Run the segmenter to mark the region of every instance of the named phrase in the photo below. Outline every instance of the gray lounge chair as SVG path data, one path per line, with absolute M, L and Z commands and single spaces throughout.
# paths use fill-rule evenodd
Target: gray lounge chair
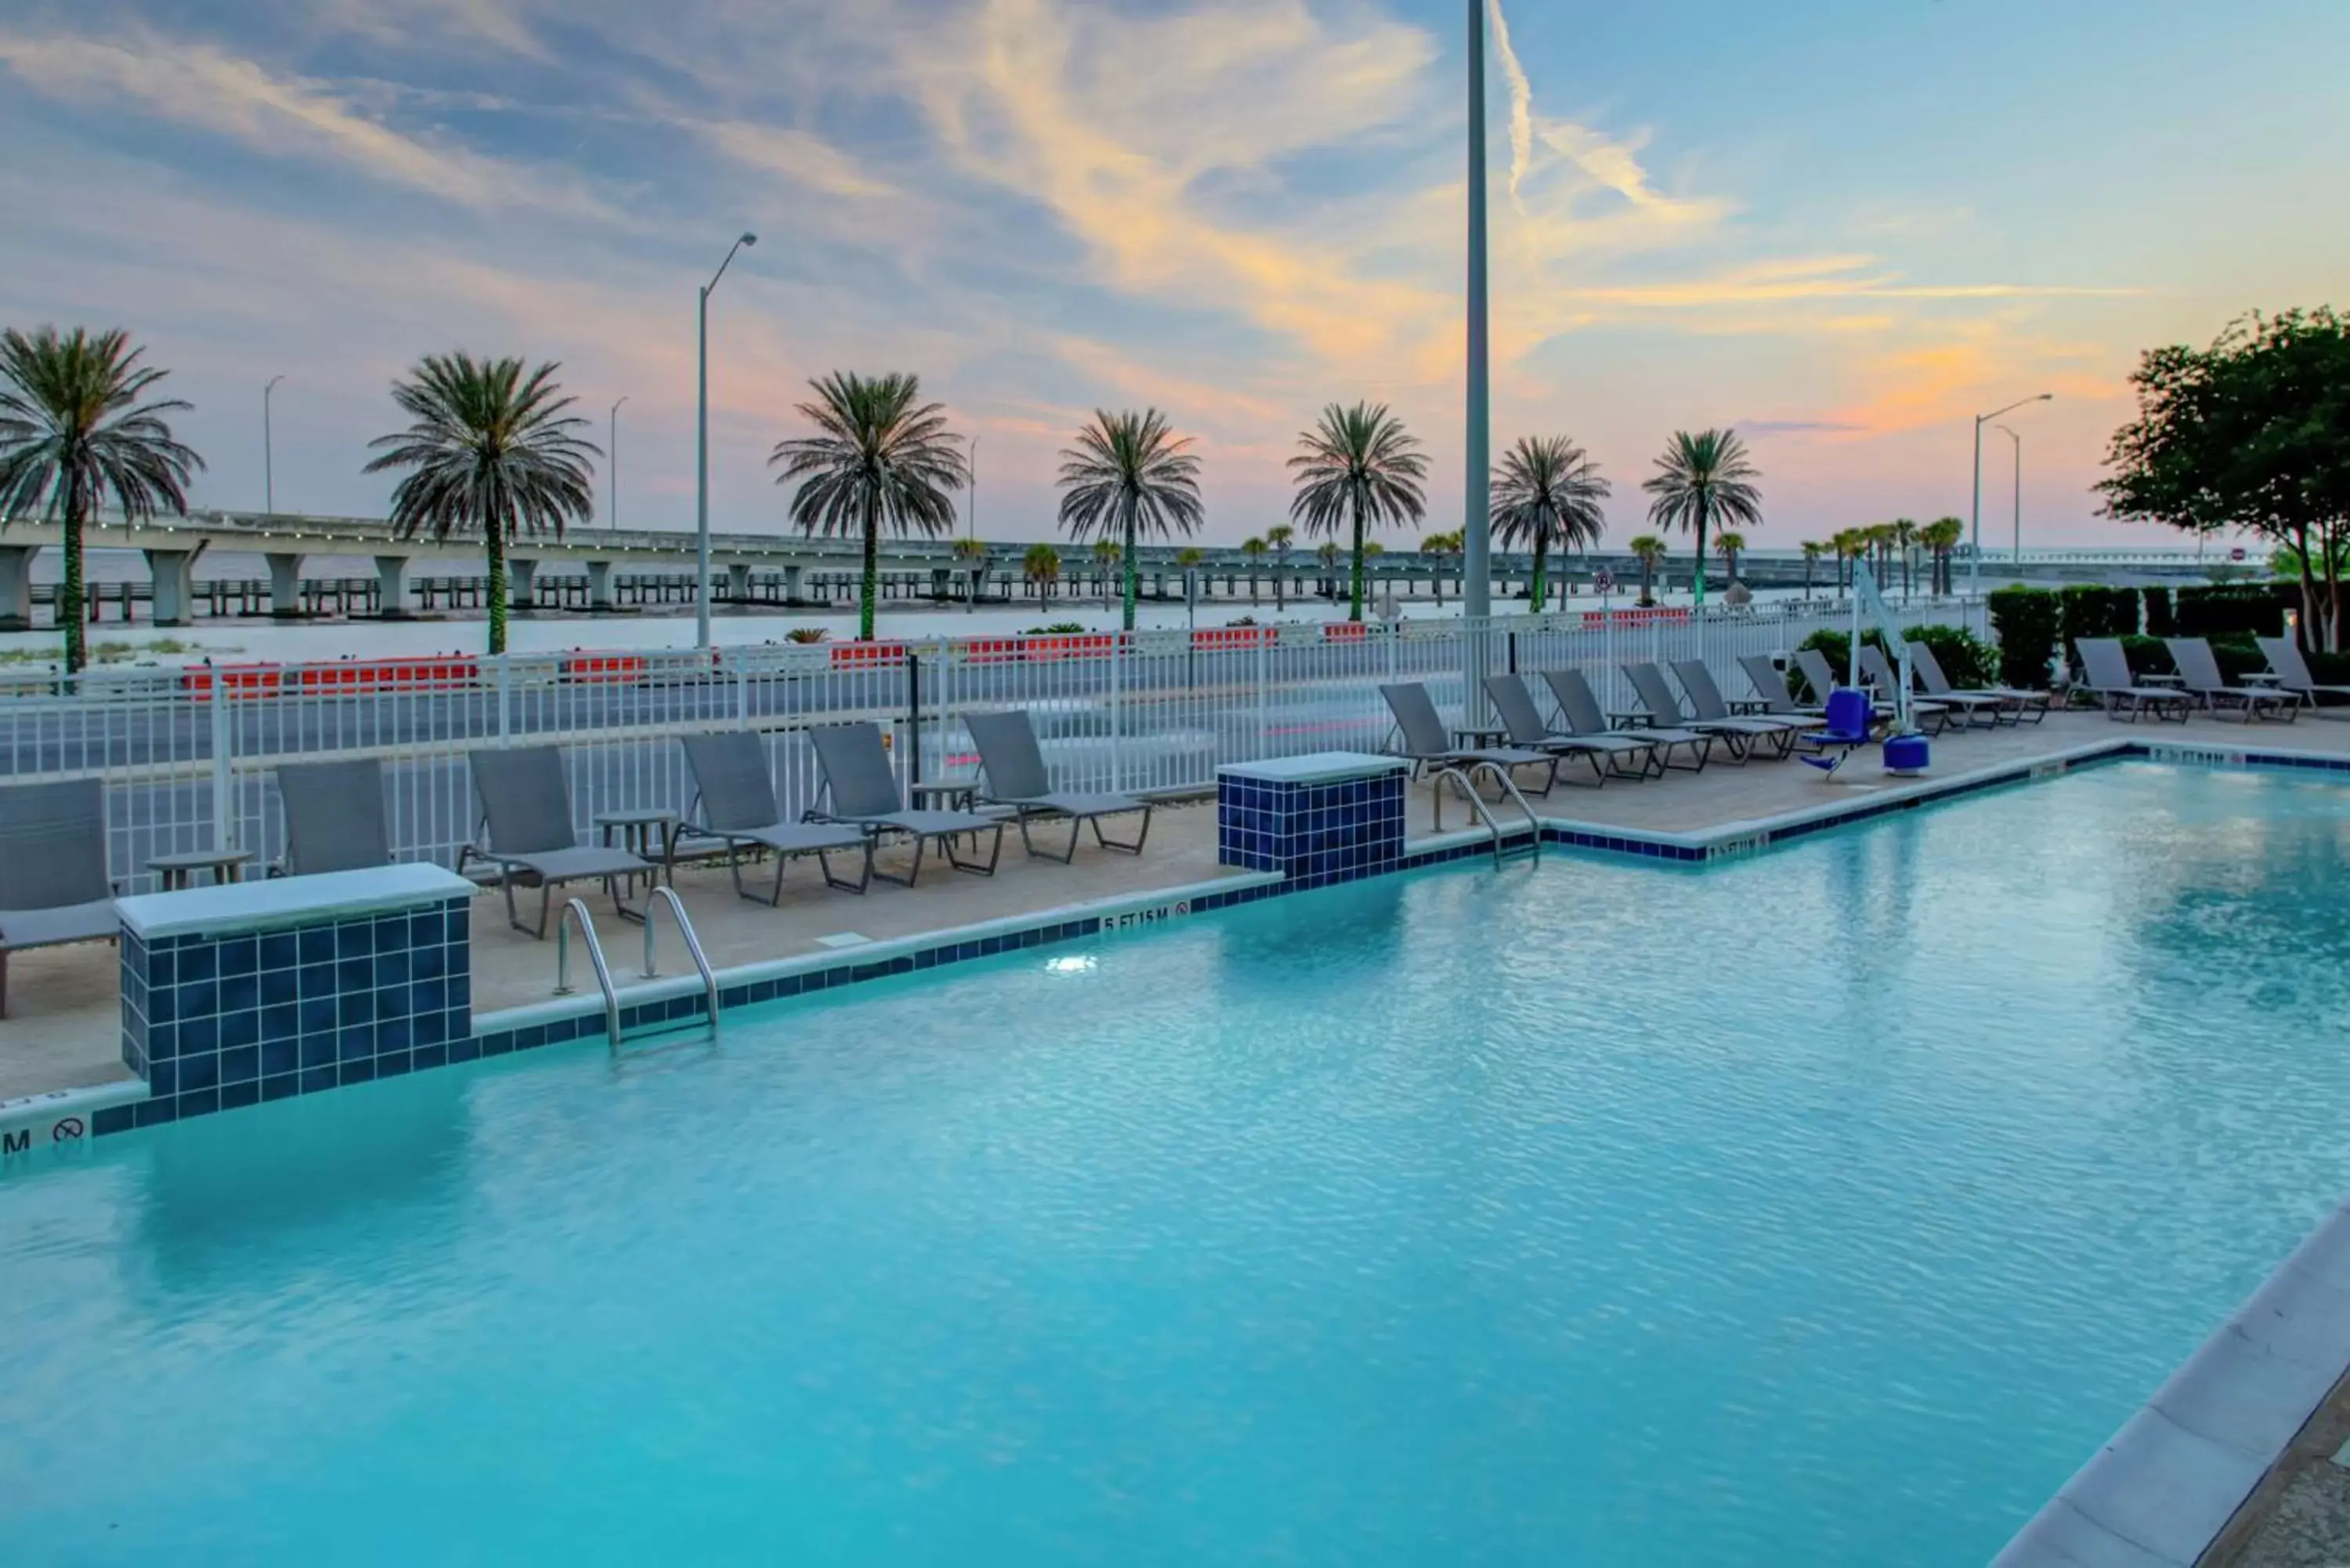
M 1919 690 L 1926 682 L 1918 651 L 1925 645 L 1901 644 L 1908 651 L 1913 717 L 1920 716 L 1929 706 L 1940 710 L 1943 728 L 1962 721 L 1967 727 L 1997 728 L 2008 705 L 2001 699 L 1986 695 L 1923 692 Z M 1901 674 L 1891 654 L 1874 645 L 1867 645 L 1862 651 L 1863 667 L 1870 680 L 1888 691 L 1898 685 Z
M 2225 680 L 2209 641 L 2201 638 L 2172 638 L 2165 639 L 2186 691 L 2216 717 L 2226 711 L 2235 711 L 2247 724 L 2266 716 L 2280 717 L 2289 723 L 2297 718 L 2301 698 L 2280 689 L 2231 685 Z
M 763 741 L 756 733 L 745 731 L 691 735 L 681 741 L 696 788 L 698 809 L 680 832 L 693 837 L 717 839 L 724 845 L 730 875 L 738 896 L 774 906 L 779 905 L 786 863 L 795 857 L 814 854 L 827 887 L 861 894 L 868 890 L 873 872 L 871 835 L 848 824 L 786 823 L 776 797 Z M 773 852 L 776 863 L 773 887 L 764 897 L 744 888 L 741 859 L 745 849 Z M 859 859 L 859 878 L 851 882 L 833 873 L 829 857 L 834 852 L 854 853 Z
M 1424 683 L 1384 684 L 1379 691 L 1396 722 L 1397 744 L 1389 753 L 1412 761 L 1415 780 L 1434 770 L 1488 763 L 1513 775 L 1520 768 L 1542 768 L 1545 775 L 1536 795 L 1547 796 L 1555 785 L 1562 756 L 1557 751 L 1519 747 L 1462 747 L 1454 743 Z
M 1649 748 L 1652 767 L 1659 778 L 1667 769 L 1700 773 L 1711 757 L 1713 736 L 1683 729 L 1650 727 L 1625 731 L 1609 727 L 1596 695 L 1579 670 L 1566 669 L 1542 671 L 1558 707 L 1565 732 L 1587 740 L 1630 741 Z M 1677 750 L 1687 753 L 1690 760 L 1677 764 L 1670 760 Z
M 1873 644 L 1865 644 L 1858 654 L 1863 675 L 1881 697 L 1892 702 L 1904 694 L 1899 691 L 1900 672 L 1882 649 Z M 1949 729 L 1961 705 L 1910 695 L 1908 709 L 1911 719 L 1921 726 L 1928 734 L 1938 734 Z
M 1693 720 L 1684 713 L 1660 667 L 1649 661 L 1624 665 L 1623 670 L 1651 724 L 1713 736 L 1722 742 L 1733 762 L 1745 763 L 1755 742 L 1762 741 L 1774 749 L 1774 754 L 1783 757 L 1793 741 L 1777 722 L 1757 719 Z
M 1799 734 L 1823 727 L 1825 720 L 1780 714 L 1735 711 L 1721 693 L 1708 667 L 1700 660 L 1676 660 L 1669 667 L 1690 701 L 1691 710 L 1699 720 L 1711 722 L 1734 720 L 1745 723 L 1774 726 L 1779 737 L 1773 742 L 1782 758 L 1791 753 Z
M 372 759 L 280 765 L 275 772 L 286 835 L 286 848 L 281 870 L 284 875 L 314 875 L 384 867 L 392 862 L 380 764 Z
M 462 875 L 468 858 L 478 857 L 496 865 L 511 926 L 542 940 L 546 937 L 555 887 L 579 881 L 601 881 L 622 919 L 641 921 L 643 915 L 622 901 L 619 878 L 654 876 L 657 867 L 634 854 L 615 848 L 581 845 L 577 838 L 561 752 L 556 746 L 473 750 L 467 758 L 485 826 L 485 843 L 467 846 L 460 853 L 458 869 Z M 518 918 L 514 893 L 516 885 L 541 888 L 541 904 L 536 926 L 525 925 Z
M 2083 688 L 2095 696 L 2111 719 L 2136 722 L 2142 712 L 2152 711 L 2158 721 L 2172 717 L 2184 723 L 2191 715 L 2195 700 L 2181 689 L 2140 684 L 2133 678 L 2124 648 L 2117 639 L 2084 638 L 2074 640 L 2084 670 Z
M 0 1017 L 5 1017 L 7 959 L 16 950 L 118 939 L 121 926 L 109 870 L 105 793 L 101 780 L 88 779 L 0 788 Z
M 1824 706 L 1830 693 L 1849 684 L 1831 665 L 1824 650 L 1817 647 L 1797 649 L 1792 656 L 1797 669 L 1804 678 L 1814 701 Z
M 1592 768 L 1596 786 L 1603 787 L 1611 772 L 1621 777 L 1646 777 L 1654 771 L 1655 743 L 1627 736 L 1585 736 L 1551 729 L 1542 717 L 1524 679 L 1515 674 L 1503 673 L 1483 677 L 1483 683 L 1513 745 L 1581 758 Z M 1624 774 L 1618 763 L 1627 756 L 1638 759 L 1638 774 Z
M 1140 856 L 1147 842 L 1153 809 L 1148 802 L 1121 794 L 1055 791 L 1028 712 L 1020 710 L 992 712 L 967 712 L 962 718 L 980 753 L 983 784 L 978 800 L 1012 810 L 1026 852 L 1066 864 L 1073 861 L 1082 828 L 1090 824 L 1099 848 Z M 1029 832 L 1032 821 L 1066 817 L 1071 825 L 1067 850 L 1058 855 L 1037 848 Z M 1112 840 L 1102 832 L 1102 818 L 1137 813 L 1142 817 L 1137 836 L 1130 843 Z
M 926 845 L 940 842 L 953 869 L 992 877 L 1000 860 L 1003 818 L 964 812 L 905 809 L 879 726 L 869 722 L 813 728 L 809 732 L 824 780 L 826 805 L 810 818 L 855 824 L 874 834 L 898 833 L 914 839 L 915 861 L 903 878 L 875 868 L 876 878 L 910 888 L 918 880 Z M 992 846 L 986 861 L 962 858 L 954 846 L 958 836 L 992 834 Z
M 1820 702 L 1796 702 L 1782 670 L 1770 655 L 1742 656 L 1740 662 L 1756 693 L 1764 713 L 1825 720 L 1825 695 L 1839 687 L 1819 649 L 1804 649 L 1794 656 L 1810 688 L 1824 699 Z M 1871 721 L 1880 722 L 1895 717 L 1895 711 L 1887 704 L 1872 702 Z
M 2027 721 L 2037 724 L 2045 718 L 2051 704 L 2050 693 L 2007 687 L 1954 689 L 1939 663 L 1939 659 L 1929 645 L 1922 642 L 1908 644 L 1913 670 L 1929 701 L 1950 701 L 1956 699 L 1986 700 L 1999 704 L 2002 721 L 2018 725 Z
M 2310 711 L 2321 717 L 2342 719 L 2350 718 L 2350 685 L 2328 685 L 2316 683 L 2297 642 L 2292 638 L 2261 638 L 2255 639 L 2282 690 L 2295 694 Z M 2330 709 L 2323 699 L 2330 696 L 2345 700 Z

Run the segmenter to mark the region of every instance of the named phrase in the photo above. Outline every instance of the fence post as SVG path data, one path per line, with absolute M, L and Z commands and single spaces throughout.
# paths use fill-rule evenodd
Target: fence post
M 908 678 L 909 738 L 906 774 L 909 788 L 921 784 L 922 697 L 920 659 L 918 652 L 910 647 L 905 653 Z
M 234 837 L 231 796 L 234 786 L 232 761 L 234 731 L 226 682 L 215 679 L 211 711 L 212 777 L 213 813 L 212 845 L 221 852 L 237 847 Z
M 496 738 L 501 747 L 510 743 L 511 727 L 511 655 L 497 655 L 494 659 L 496 717 Z
M 1110 793 L 1119 794 L 1125 791 L 1123 700 L 1125 663 L 1128 651 L 1129 633 L 1120 632 L 1116 635 L 1110 664 L 1111 772 Z
M 1267 646 L 1279 636 L 1277 628 L 1269 628 L 1253 639 L 1252 660 L 1255 727 L 1254 744 L 1248 758 L 1235 760 L 1257 760 L 1266 755 L 1269 723 L 1266 706 L 1267 688 Z

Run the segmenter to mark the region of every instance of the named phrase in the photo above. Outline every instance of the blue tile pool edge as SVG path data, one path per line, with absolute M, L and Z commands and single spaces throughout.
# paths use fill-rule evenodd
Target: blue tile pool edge
M 1201 883 L 1105 898 L 951 929 L 729 970 L 718 975 L 722 1011 L 1096 935 L 1103 931 L 1402 871 L 1412 871 L 1491 854 L 1491 840 L 1471 829 L 1419 840 L 1391 862 L 1285 877 L 1276 873 L 1237 874 Z M 1697 866 L 1751 854 L 1804 836 L 1996 787 L 2054 777 L 2080 768 L 2125 759 L 2350 774 L 2350 758 L 2212 743 L 2164 744 L 2121 737 L 1946 777 L 1929 777 L 1859 800 L 1834 800 L 1690 836 L 1540 817 L 1545 843 L 1653 861 Z M 0 1103 L 0 1171 L 46 1149 L 66 1150 L 86 1139 L 133 1129 L 148 1085 L 129 1081 Z M 450 1042 L 443 1065 L 500 1056 L 599 1034 L 603 1030 L 600 999 L 584 995 L 481 1015 L 469 1040 Z M 697 979 L 681 974 L 627 989 L 621 1008 L 623 1030 L 699 1023 L 708 1012 Z

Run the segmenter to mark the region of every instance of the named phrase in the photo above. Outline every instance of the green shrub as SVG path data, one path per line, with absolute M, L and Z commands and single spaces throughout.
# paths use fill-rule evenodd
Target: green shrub
M 2021 586 L 1997 589 L 1988 596 L 1990 618 L 1998 640 L 1999 680 L 2005 686 L 2041 691 L 2049 685 L 2051 664 L 2055 655 L 2060 622 L 2060 604 L 2056 593 Z
M 1849 668 L 1850 639 L 1846 632 L 1829 628 L 1821 628 L 1812 633 L 1799 646 L 1799 650 L 1818 649 L 1824 652 L 1832 670 L 1841 672 Z M 1799 668 L 1790 661 L 1786 673 L 1791 695 L 1799 702 L 1824 703 L 1826 695 L 1813 692 Z
M 2267 660 L 2251 634 L 2228 637 L 2214 637 L 2209 639 L 2223 680 L 2231 684 L 2243 685 L 2247 676 L 2267 670 Z
M 2298 597 L 2297 590 L 2283 585 L 2264 583 L 2183 587 L 2177 592 L 2176 635 L 2214 637 L 2282 636 L 2285 611 Z
M 1903 635 L 1907 640 L 1929 647 L 1944 675 L 1954 688 L 1979 689 L 1991 684 L 2000 663 L 1999 650 L 1963 628 L 1946 625 L 1928 625 L 1905 628 Z
M 2139 635 L 2139 599 L 2136 591 L 2096 585 L 2071 585 L 2058 590 L 2061 643 L 2068 658 L 2074 656 L 2077 643 L 2081 638 L 2127 637 Z
M 2171 591 L 2168 587 L 2149 586 L 2139 589 L 2143 603 L 2143 624 L 2146 634 L 2157 637 L 2166 637 L 2178 634 L 2174 602 Z
M 2314 682 L 2323 685 L 2350 685 L 2350 653 L 2319 651 L 2303 653 L 2303 659 Z
M 2169 675 L 2176 673 L 2176 665 L 2166 644 L 2161 639 L 2132 634 L 2119 639 L 2133 676 Z

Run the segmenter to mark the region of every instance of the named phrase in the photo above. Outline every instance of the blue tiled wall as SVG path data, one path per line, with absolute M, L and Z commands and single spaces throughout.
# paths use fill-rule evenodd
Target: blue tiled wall
M 1403 856 L 1405 781 L 1399 772 L 1371 778 L 1308 784 L 1290 784 L 1229 776 L 1219 780 L 1220 858 L 1222 864 L 1260 871 L 1276 871 L 1308 886 L 1396 870 Z
M 198 933 L 144 940 L 126 931 L 121 946 L 122 1050 L 124 1063 L 148 1081 L 151 1098 L 134 1106 L 134 1125 L 144 1126 L 400 1074 L 452 1060 L 452 1046 L 472 1041 L 468 901 L 459 898 L 394 912 L 262 932 Z

